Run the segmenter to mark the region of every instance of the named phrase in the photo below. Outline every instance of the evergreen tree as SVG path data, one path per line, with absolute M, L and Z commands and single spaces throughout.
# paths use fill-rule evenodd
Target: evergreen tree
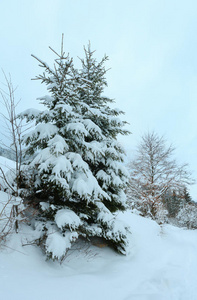
M 168 212 L 168 216 L 171 217 L 175 217 L 179 211 L 183 202 L 183 200 L 178 193 L 174 190 L 173 191 L 169 191 L 165 194 L 164 198 L 164 202 Z
M 73 242 L 80 236 L 88 238 L 95 236 L 102 237 L 119 252 L 125 253 L 127 244 L 127 228 L 123 224 L 116 220 L 113 212 L 125 209 L 125 196 L 123 191 L 127 182 L 127 173 L 122 165 L 123 159 L 123 150 L 116 140 L 117 134 L 128 134 L 122 127 L 126 124 L 117 117 L 121 112 L 115 109 L 110 109 L 107 103 L 113 101 L 101 95 L 106 84 L 104 63 L 108 57 L 103 58 L 101 62 L 97 63 L 89 47 L 85 52 L 85 58 L 82 62 L 82 70 L 76 70 L 71 59 L 65 55 L 62 48 L 61 54 L 55 61 L 54 70 L 45 63 L 36 57 L 46 72 L 36 78 L 46 85 L 50 95 L 40 98 L 41 103 L 46 107 L 45 111 L 28 110 L 21 114 L 21 117 L 26 117 L 27 121 L 35 120 L 36 126 L 34 130 L 25 135 L 23 140 L 27 147 L 26 153 L 32 157 L 24 169 L 30 174 L 26 184 L 31 183 L 30 196 L 33 202 L 40 201 L 40 210 L 39 221 L 36 226 L 45 240 L 45 249 L 48 256 L 54 259 L 62 259 Z
M 123 192 L 125 185 L 126 174 L 125 169 L 120 162 L 122 163 L 124 159 L 124 151 L 116 139 L 118 134 L 128 134 L 128 131 L 124 130 L 123 128 L 126 122 L 120 120 L 118 116 L 124 113 L 118 109 L 111 109 L 108 104 L 113 102 L 113 100 L 102 95 L 107 84 L 105 76 L 106 70 L 104 64 L 108 58 L 106 55 L 98 64 L 94 56 L 93 58 L 94 51 L 91 51 L 89 43 L 88 49 L 84 48 L 85 54 L 85 59 L 81 59 L 82 65 L 82 69 L 77 73 L 79 95 L 82 109 L 82 113 L 87 124 L 87 121 L 93 130 L 86 139 L 86 147 L 83 156 L 84 159 L 88 164 L 93 174 L 97 179 L 102 189 L 106 192 L 109 197 L 104 198 L 104 202 L 107 208 L 114 212 L 120 209 L 124 209 L 124 204 L 122 200 L 125 196 Z M 101 150 L 94 155 L 95 147 Z
M 187 203 L 191 203 L 192 201 L 192 199 L 187 188 L 185 187 L 183 191 L 183 201 Z

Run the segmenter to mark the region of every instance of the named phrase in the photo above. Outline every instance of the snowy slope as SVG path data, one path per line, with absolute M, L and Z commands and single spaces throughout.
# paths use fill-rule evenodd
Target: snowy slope
M 0 166 L 5 173 L 7 171 L 11 168 L 15 168 L 15 162 L 9 159 L 2 156 L 0 156 Z
M 186 300 L 197 299 L 197 230 L 190 231 L 173 227 L 168 225 L 161 227 L 153 221 L 141 217 L 127 212 L 119 216 L 128 222 L 132 229 L 130 254 L 126 257 L 117 254 L 112 250 L 108 248 L 99 248 L 92 246 L 89 254 L 75 252 L 65 260 L 62 265 L 51 262 L 45 262 L 43 257 L 39 249 L 33 246 L 20 247 L 20 241 L 22 237 L 21 233 L 12 237 L 9 242 L 9 248 L 3 246 L 0 253 L 0 289 L 1 299 L 12 300 L 12 299 L 19 300 L 52 300 L 56 299 L 61 300 L 101 300 L 105 300 L 109 299 L 118 300 L 172 300 Z M 30 229 L 25 227 L 20 230 L 28 237 L 30 234 Z
M 47 263 L 39 248 L 27 245 L 22 247 L 20 242 L 27 244 L 32 236 L 32 230 L 27 226 L 23 226 L 18 234 L 9 235 L 7 246 L 1 245 L 0 252 L 0 299 L 11 300 L 68 300 L 111 300 L 197 300 L 197 230 L 186 230 L 167 225 L 161 227 L 153 221 L 133 214 L 129 212 L 119 214 L 119 218 L 125 221 L 130 225 L 132 233 L 130 237 L 130 253 L 127 257 L 116 254 L 113 250 L 105 247 L 101 249 L 92 245 L 90 249 L 82 248 L 81 252 L 76 251 L 70 254 L 62 265 L 48 261 Z M 14 167 L 14 162 L 0 156 L 0 166 L 4 168 L 4 171 L 10 167 Z M 0 191 L 0 204 L 7 201 L 7 194 Z
M 4 174 L 6 174 L 6 176 L 7 179 L 12 177 L 14 175 L 15 171 L 15 162 L 11 160 L 4 157 L 0 156 L 0 233 L 3 229 L 4 234 L 5 233 L 10 230 L 9 229 L 10 227 L 9 228 L 10 223 L 8 222 L 10 215 L 14 199 L 14 197 L 3 192 L 2 190 L 4 190 L 5 186 L 5 182 L 3 179 Z M 5 229 L 5 227 L 7 223 L 7 227 Z M 7 175 L 8 174 L 9 172 L 9 175 Z M 3 170 L 3 174 L 2 172 Z

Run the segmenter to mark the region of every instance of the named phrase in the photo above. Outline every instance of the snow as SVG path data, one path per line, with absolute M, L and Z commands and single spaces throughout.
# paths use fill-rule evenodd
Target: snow
M 56 109 L 58 109 L 58 108 L 62 110 L 62 112 L 66 112 L 71 113 L 73 112 L 72 106 L 69 105 L 69 104 L 61 103 L 63 104 L 58 104 L 56 105 Z
M 8 195 L 9 194 L 2 192 L 4 191 L 0 191 L 0 230 L 1 232 L 6 225 L 9 219 L 12 207 L 12 205 L 13 197 Z
M 63 227 L 68 226 L 71 231 L 74 229 L 74 230 L 78 227 L 80 226 L 81 222 L 80 218 L 72 211 L 68 209 L 62 209 L 58 211 L 55 216 L 55 221 L 58 227 L 62 229 Z
M 49 123 L 43 123 L 38 125 L 37 125 L 35 129 L 31 131 L 24 135 L 24 142 L 26 142 L 30 137 L 30 139 L 34 138 L 38 140 L 36 141 L 40 140 L 47 139 L 54 135 L 58 132 L 58 128 L 54 125 Z
M 70 249 L 72 241 L 78 238 L 77 229 L 80 224 L 80 219 L 74 212 L 67 209 L 59 210 L 56 214 L 55 219 L 56 225 L 51 226 L 51 231 L 46 240 L 46 250 L 55 257 L 61 258 L 68 250 L 67 258 L 60 264 L 56 262 L 46 261 L 42 252 L 37 246 L 30 245 L 34 233 L 30 227 L 24 224 L 20 226 L 19 234 L 12 233 L 7 236 L 7 244 L 0 243 L 0 291 L 1 299 L 15 300 L 53 300 L 57 298 L 61 300 L 69 299 L 74 300 L 109 300 L 193 300 L 197 299 L 197 230 L 189 230 L 168 225 L 159 226 L 156 222 L 134 214 L 129 211 L 118 214 L 118 219 L 114 224 L 113 215 L 98 202 L 97 205 L 100 209 L 99 219 L 112 223 L 112 230 L 106 233 L 119 237 L 119 233 L 125 232 L 125 222 L 130 227 L 129 246 L 129 252 L 127 256 L 119 255 L 104 245 L 99 248 L 92 245 L 88 248 L 78 242 L 76 249 Z M 84 168 L 88 174 L 87 166 L 80 156 L 69 153 L 74 168 L 79 169 Z M 0 156 L 0 165 L 5 172 L 15 167 L 15 163 Z M 8 203 L 4 215 L 0 215 L 0 230 L 5 226 L 5 216 L 9 217 L 12 203 Z M 0 190 L 0 212 L 4 208 L 9 199 L 9 195 Z M 57 135 L 54 153 L 61 153 L 64 149 Z M 89 187 L 94 188 L 95 183 L 87 180 L 82 182 L 83 190 L 87 193 Z M 68 226 L 72 232 L 66 232 L 64 237 L 55 229 Z M 99 237 L 102 229 L 96 225 L 89 227 L 90 231 L 95 231 Z M 47 211 L 48 205 L 43 202 L 42 209 Z M 102 172 L 98 174 L 98 178 L 102 177 Z M 113 165 L 113 161 L 109 161 L 109 165 Z M 107 180 L 106 174 L 103 173 L 105 180 Z M 80 175 L 77 180 L 83 179 Z
M 130 253 L 125 257 L 117 254 L 108 247 L 100 248 L 92 246 L 87 250 L 82 248 L 72 252 L 68 252 L 68 256 L 61 265 L 50 261 L 46 262 L 40 249 L 34 246 L 21 246 L 21 242 L 27 245 L 33 233 L 29 226 L 22 226 L 18 234 L 9 235 L 7 245 L 2 244 L 0 250 L 0 289 L 2 299 L 38 300 L 45 299 L 52 300 L 57 299 L 88 300 L 93 299 L 98 300 L 102 299 L 125 300 L 139 299 L 144 300 L 189 300 L 197 298 L 197 289 L 196 285 L 197 277 L 197 230 L 187 230 L 167 225 L 160 226 L 154 221 L 140 217 L 128 211 L 118 215 L 119 219 L 115 224 L 112 234 L 118 234 L 119 230 L 122 232 L 124 228 L 122 221 L 127 223 L 130 227 L 131 232 L 130 239 Z M 53 256 L 61 257 L 71 245 L 71 240 L 78 238 L 75 231 L 70 232 L 64 237 L 54 230 L 48 237 L 46 242 L 47 252 L 53 251 Z M 72 212 L 62 209 L 56 213 L 55 221 L 58 227 L 62 227 L 66 224 L 74 229 L 79 225 L 79 217 Z M 0 157 L 0 161 L 6 172 L 11 163 L 14 168 L 14 163 L 5 158 Z M 1 207 L 9 198 L 8 194 L 1 191 L 0 196 Z M 100 217 L 112 217 L 111 213 L 104 212 L 100 206 L 101 212 Z M 95 228 L 89 228 L 99 234 L 100 228 L 95 225 Z M 43 209 L 47 209 L 46 205 L 42 203 Z M 11 209 L 8 204 L 7 209 Z
M 1 156 L 0 157 L 0 167 L 2 168 L 3 172 L 7 172 L 9 170 L 13 168 L 15 168 L 16 163 L 14 161 Z
M 60 152 L 62 154 L 65 152 L 63 151 L 68 151 L 69 148 L 65 141 L 61 136 L 57 134 L 54 138 L 51 139 L 48 143 L 49 146 L 52 146 L 54 154 L 55 152 L 57 156 Z
M 77 135 L 81 134 L 85 136 L 89 135 L 88 134 L 88 131 L 86 130 L 84 125 L 80 123 L 69 123 L 67 126 L 67 131 L 70 131 L 74 133 L 72 134 L 77 134 Z
M 97 179 L 103 179 L 101 180 L 107 183 L 109 183 L 111 178 L 105 171 L 101 170 L 99 170 L 96 175 Z
M 82 157 L 78 154 L 73 152 L 69 152 L 67 156 L 68 156 L 68 160 L 69 158 L 72 162 L 73 167 L 78 169 L 82 169 L 86 172 L 88 172 L 89 168 L 87 163 L 84 161 L 83 161 Z
M 78 236 L 77 232 L 67 232 L 64 237 L 63 235 L 58 232 L 53 232 L 47 237 L 46 244 L 46 248 L 48 253 L 51 254 L 53 259 L 57 258 L 60 259 L 61 259 L 62 256 L 64 256 L 65 252 L 66 251 L 71 247 L 71 243 L 72 241 L 77 239 L 78 237 Z
M 32 108 L 28 109 L 27 109 L 19 114 L 19 117 L 24 118 L 24 117 L 28 117 L 28 118 L 32 119 L 37 116 L 40 116 L 38 115 L 42 112 L 40 110 Z
M 8 183 L 12 185 L 13 182 L 16 175 L 15 171 L 16 169 L 16 162 L 14 162 L 14 161 L 1 156 L 0 157 L 0 169 L 1 167 L 0 174 L 0 188 L 3 190 L 8 187 L 8 186 L 4 179 L 4 174 Z M 2 172 L 3 170 L 3 174 Z
M 197 230 L 186 230 L 167 225 L 161 227 L 153 221 L 128 212 L 119 214 L 119 218 L 130 225 L 132 232 L 130 239 L 131 245 L 129 256 L 122 256 L 117 254 L 108 247 L 100 248 L 91 246 L 87 255 L 87 250 L 75 251 L 69 253 L 68 257 L 61 265 L 50 261 L 45 262 L 41 251 L 37 248 L 33 246 L 19 246 L 22 238 L 25 245 L 24 234 L 28 237 L 31 233 L 29 228 L 23 227 L 18 235 L 14 235 L 10 240 L 7 248 L 1 246 L 0 259 L 0 289 L 2 299 L 10 300 L 14 299 L 19 300 L 43 300 L 41 299 L 53 300 L 57 298 L 60 300 L 70 299 L 75 300 L 106 300 L 110 299 L 117 300 L 193 300 L 197 299 L 197 288 L 196 284 L 197 276 Z M 60 246 L 58 256 L 61 252 L 61 242 L 56 235 L 53 240 L 48 241 L 49 250 L 53 242 L 57 243 L 57 239 Z
M 54 98 L 48 95 L 44 95 L 46 96 L 38 97 L 37 100 L 41 100 L 41 102 L 45 103 L 47 105 L 51 103 L 53 100 L 54 102 Z
M 61 177 L 60 175 L 61 171 L 63 173 L 67 173 L 71 171 L 72 169 L 71 165 L 69 161 L 69 160 L 65 159 L 67 158 L 63 156 L 59 156 L 61 157 L 57 157 L 54 161 L 53 160 L 54 166 L 52 170 L 52 173 L 56 175 L 58 178 L 58 176 Z M 51 162 L 52 164 L 52 161 Z
M 102 132 L 99 126 L 97 126 L 94 122 L 89 119 L 85 119 L 84 121 L 83 119 L 83 124 L 84 124 L 88 131 L 95 133 L 97 132 L 102 138 Z
M 93 157 L 93 161 L 97 159 L 102 155 L 104 156 L 104 152 L 103 150 L 104 146 L 103 144 L 96 141 L 91 141 L 93 142 L 85 142 L 84 144 L 86 145 L 87 149 L 88 150 L 86 155 L 88 156 L 88 155 L 92 153 L 94 154 Z
M 118 214 L 118 220 L 114 224 L 113 215 L 102 207 L 102 203 L 98 202 L 97 205 L 100 209 L 100 217 L 103 221 L 112 222 L 113 230 L 107 233 L 119 237 L 119 232 L 124 232 L 126 222 L 130 228 L 131 234 L 129 238 L 129 252 L 127 256 L 119 255 L 104 245 L 99 248 L 92 245 L 88 247 L 78 243 L 76 249 L 69 249 L 73 240 L 77 239 L 79 235 L 75 231 L 80 224 L 80 219 L 74 212 L 67 209 L 58 210 L 54 219 L 57 224 L 51 227 L 51 231 L 46 240 L 47 251 L 55 257 L 61 258 L 68 250 L 67 258 L 60 264 L 56 262 L 46 261 L 42 252 L 38 247 L 30 244 L 34 233 L 29 226 L 20 224 L 19 234 L 12 233 L 7 236 L 7 244 L 0 243 L 0 291 L 1 299 L 15 300 L 53 300 L 57 298 L 61 300 L 69 299 L 74 300 L 106 300 L 110 299 L 117 300 L 193 300 L 197 299 L 197 230 L 188 230 L 167 225 L 159 226 L 156 222 L 134 214 L 129 211 Z M 0 156 L 0 164 L 5 172 L 11 167 L 15 168 L 15 163 Z M 87 169 L 87 165 L 82 161 L 79 155 L 75 156 L 71 155 L 74 167 Z M 7 193 L 0 191 L 0 212 L 10 198 Z M 56 230 L 56 225 L 61 228 L 68 226 L 73 232 L 66 232 L 64 237 Z M 96 232 L 98 237 L 102 230 L 96 224 L 89 229 Z M 6 208 L 5 214 L 9 217 L 11 202 Z M 43 210 L 48 210 L 47 203 L 41 203 Z M 58 144 L 57 138 L 57 152 L 63 152 L 62 148 Z M 0 229 L 6 224 L 0 217 Z M 98 178 L 102 177 L 102 173 L 98 173 Z
M 98 184 L 97 180 L 95 178 L 92 174 L 91 171 L 86 171 L 86 174 L 78 172 L 76 175 L 78 177 L 73 181 L 72 190 L 82 197 L 86 195 L 87 201 L 90 197 L 91 199 L 92 192 L 97 200 L 98 195 L 100 195 L 106 198 L 109 198 L 107 194 L 102 190 Z M 93 201 L 93 199 L 90 200 Z
M 49 203 L 44 202 L 40 202 L 40 204 L 42 211 L 44 211 L 48 210 L 50 206 Z

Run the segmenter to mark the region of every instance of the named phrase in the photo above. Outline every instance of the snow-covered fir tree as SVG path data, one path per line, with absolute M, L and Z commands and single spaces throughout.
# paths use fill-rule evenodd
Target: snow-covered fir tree
M 105 76 L 106 72 L 104 64 L 108 57 L 104 56 L 102 60 L 98 63 L 94 57 L 93 58 L 94 51 L 91 51 L 89 43 L 88 50 L 84 48 L 85 52 L 85 59 L 81 59 L 82 64 L 82 68 L 78 73 L 78 87 L 81 106 L 84 119 L 83 121 L 85 126 L 89 126 L 90 130 L 88 136 L 86 137 L 83 158 L 88 164 L 94 176 L 97 180 L 102 188 L 108 195 L 104 200 L 104 202 L 107 208 L 114 212 L 120 209 L 124 209 L 124 205 L 123 198 L 125 198 L 124 192 L 126 175 L 124 166 L 118 162 L 123 162 L 124 158 L 124 152 L 121 146 L 116 139 L 118 134 L 128 134 L 128 131 L 124 130 L 123 128 L 126 122 L 120 120 L 119 115 L 124 113 L 118 109 L 111 109 L 108 104 L 113 102 L 113 100 L 102 95 L 107 84 Z
M 168 190 L 163 197 L 163 201 L 166 208 L 168 212 L 168 216 L 169 218 L 173 217 L 172 218 L 176 217 L 177 214 L 182 207 L 184 202 L 184 200 L 181 194 L 182 191 Z
M 43 111 L 38 111 L 34 109 L 27 110 L 21 114 L 22 118 L 26 117 L 27 121 L 34 120 L 36 124 L 35 128 L 24 136 L 23 140 L 27 147 L 26 153 L 31 156 L 24 169 L 26 174 L 30 174 L 25 182 L 30 191 L 28 196 L 32 203 L 39 203 L 40 211 L 35 225 L 44 239 L 44 247 L 48 257 L 61 260 L 76 239 L 81 236 L 86 238 L 97 237 L 103 238 L 120 253 L 126 253 L 128 228 L 116 219 L 114 213 L 119 210 L 124 210 L 126 201 L 124 191 L 127 181 L 127 173 L 122 163 L 124 152 L 116 139 L 118 134 L 128 134 L 122 127 L 126 124 L 117 117 L 123 112 L 116 109 L 111 109 L 108 105 L 112 100 L 102 95 L 104 88 L 107 84 L 105 78 L 106 70 L 104 64 L 108 57 L 104 57 L 98 64 L 89 46 L 85 53 L 85 59 L 82 59 L 82 70 L 75 70 L 72 60 L 62 51 L 55 61 L 54 69 L 50 68 L 46 63 L 37 58 L 44 72 L 36 78 L 46 85 L 50 95 L 38 98 L 47 109 Z

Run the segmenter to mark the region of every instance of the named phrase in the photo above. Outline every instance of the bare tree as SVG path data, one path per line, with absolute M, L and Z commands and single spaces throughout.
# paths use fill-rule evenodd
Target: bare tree
M 19 209 L 22 200 L 19 196 L 19 192 L 22 175 L 21 169 L 22 157 L 22 140 L 21 140 L 24 129 L 22 125 L 22 121 L 17 116 L 16 112 L 16 108 L 19 102 L 15 103 L 15 88 L 14 88 L 11 80 L 11 76 L 7 77 L 5 73 L 3 72 L 5 80 L 4 89 L 0 88 L 0 93 L 2 100 L 1 102 L 5 108 L 6 112 L 0 112 L 0 114 L 3 118 L 4 123 L 5 125 L 4 132 L 0 133 L 5 136 L 4 137 L 5 142 L 1 141 L 2 146 L 3 146 L 9 150 L 14 154 L 15 164 L 15 169 L 10 169 L 11 175 L 13 181 L 10 181 L 9 177 L 4 172 L 0 166 L 0 177 L 5 185 L 9 192 L 8 202 L 3 204 L 3 208 L 0 212 L 0 221 L 8 219 L 0 233 L 0 238 L 8 233 L 12 226 L 10 225 L 14 223 L 15 231 L 18 232 L 18 226 L 19 228 L 18 220 L 18 216 L 21 212 L 21 206 Z M 5 143 L 7 139 L 9 142 Z
M 172 190 L 176 191 L 182 189 L 187 185 L 193 183 L 191 176 L 187 169 L 187 164 L 179 166 L 173 156 L 175 150 L 171 145 L 167 148 L 165 139 L 163 137 L 159 137 L 156 133 L 152 132 L 144 135 L 137 149 L 137 154 L 134 160 L 130 162 L 129 166 L 130 172 L 130 180 L 127 193 L 130 201 L 134 201 L 144 209 L 144 214 L 148 213 L 152 217 L 154 218 L 160 209 L 163 209 L 162 199 L 168 190 Z
M 5 126 L 5 131 L 1 134 L 3 135 L 10 141 L 10 145 L 8 145 L 2 141 L 3 142 L 1 142 L 3 146 L 9 149 L 13 152 L 16 164 L 15 163 L 16 179 L 16 188 L 15 192 L 18 197 L 18 192 L 20 184 L 21 178 L 21 173 L 22 151 L 22 143 L 21 139 L 22 135 L 22 120 L 20 120 L 17 116 L 16 112 L 16 108 L 19 102 L 16 103 L 15 98 L 15 92 L 16 88 L 14 88 L 11 80 L 11 76 L 7 77 L 5 73 L 3 72 L 5 80 L 5 89 L 0 89 L 0 93 L 2 98 L 2 103 L 6 110 L 6 114 L 0 113 L 4 120 Z M 5 181 L 5 174 L 2 174 L 4 178 L 3 178 Z M 1 172 L 3 173 L 2 170 L 1 168 Z

